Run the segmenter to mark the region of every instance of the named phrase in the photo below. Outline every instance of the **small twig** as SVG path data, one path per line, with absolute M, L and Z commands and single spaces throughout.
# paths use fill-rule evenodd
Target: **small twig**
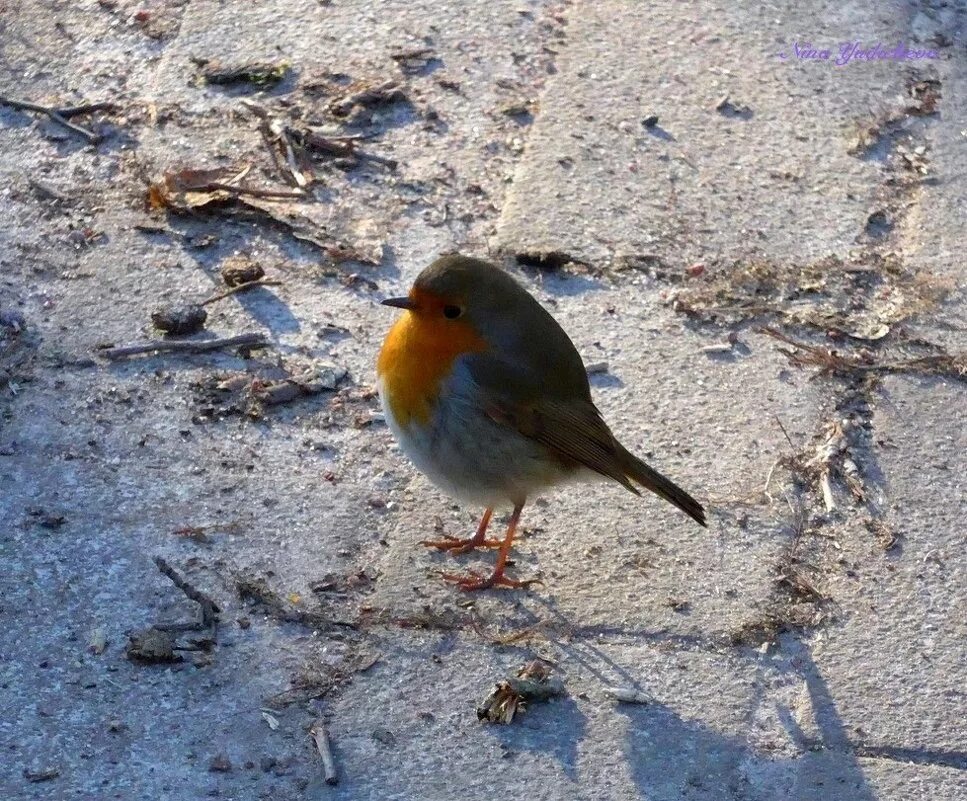
M 834 511 L 836 509 L 834 496 L 830 480 L 830 470 L 828 466 L 820 473 L 820 484 L 827 513 Z
M 762 493 L 771 501 L 771 497 L 768 491 L 776 468 L 780 465 L 782 459 L 780 456 L 772 465 L 768 472 L 764 487 Z
M 265 145 L 272 159 L 276 172 L 279 174 L 283 173 L 284 169 L 282 161 L 279 154 L 278 149 L 267 124 L 259 124 L 259 131 Z
M 331 785 L 335 785 L 339 782 L 332 753 L 328 734 L 324 720 L 319 717 L 311 727 L 310 732 L 323 763 L 324 776 L 326 784 Z
M 777 423 L 794 453 L 796 449 L 795 446 L 791 438 L 778 415 L 773 415 Z
M 115 360 L 129 356 L 155 352 L 183 352 L 196 353 L 231 347 L 269 347 L 270 343 L 266 339 L 264 335 L 256 333 L 249 333 L 232 337 L 193 341 L 171 340 L 173 341 L 161 340 L 148 343 L 108 348 L 101 352 L 104 357 L 111 360 Z
M 239 284 L 220 293 L 210 297 L 198 304 L 204 306 L 225 298 L 242 291 L 252 288 L 262 286 L 273 286 L 280 285 L 284 282 L 276 279 L 260 279 Z
M 832 372 L 848 373 L 853 371 L 862 372 L 902 373 L 909 372 L 952 376 L 961 380 L 967 379 L 967 354 L 963 353 L 933 355 L 898 361 L 876 362 L 859 355 L 841 354 L 835 351 L 801 342 L 773 328 L 763 327 L 759 331 L 790 345 L 798 351 L 778 348 L 794 365 L 800 367 L 811 366 L 820 368 L 820 374 Z
M 278 136 L 283 148 L 288 168 L 297 187 L 302 188 L 306 187 L 309 183 L 309 179 L 302 173 L 297 162 L 295 150 L 289 138 L 283 125 L 279 123 L 278 128 Z M 275 131 L 277 126 L 273 122 L 270 126 L 270 130 Z
M 253 101 L 243 99 L 241 102 L 244 107 L 257 116 L 260 120 L 259 130 L 270 153 L 278 173 L 283 173 L 283 165 L 279 155 L 279 143 L 284 153 L 287 167 L 297 187 L 303 188 L 310 183 L 310 179 L 306 177 L 300 169 L 297 162 L 295 150 L 289 136 L 289 129 L 285 126 L 281 119 L 273 118 L 268 109 Z
M 163 558 L 155 555 L 154 561 L 160 572 L 171 580 L 174 585 L 185 594 L 185 596 L 199 604 L 201 611 L 203 627 L 215 628 L 217 623 L 217 615 L 221 610 L 214 600 L 190 583 L 182 576 Z
M 267 120 L 271 116 L 269 111 L 265 107 L 258 103 L 249 99 L 241 99 L 240 104 L 252 112 L 262 120 Z
M 374 162 L 382 165 L 391 170 L 396 170 L 398 166 L 399 162 L 394 159 L 382 156 L 365 151 L 356 150 L 355 154 L 357 158 Z
M 416 59 L 424 59 L 432 56 L 434 52 L 432 48 L 428 47 L 423 47 L 404 51 L 400 51 L 390 54 L 391 59 L 398 62 Z
M 238 195 L 248 195 L 256 197 L 294 199 L 304 199 L 306 195 L 305 191 L 289 190 L 278 190 L 239 186 L 218 182 L 212 182 L 205 184 L 191 187 L 191 191 L 202 192 L 222 190 Z
M 117 104 L 109 101 L 105 102 L 98 102 L 56 109 L 57 113 L 61 116 L 68 119 L 73 117 L 95 112 L 100 111 L 112 111 L 117 108 Z
M 493 644 L 504 645 L 508 645 L 540 635 L 544 635 L 546 628 L 546 622 L 542 621 L 538 623 L 506 634 L 498 634 L 491 637 L 490 639 Z
M 361 160 L 368 160 L 384 166 L 391 170 L 397 169 L 398 165 L 397 160 L 357 149 L 355 143 L 365 137 L 357 136 L 334 136 L 324 135 L 312 130 L 304 132 L 289 128 L 287 131 L 294 136 L 302 140 L 307 148 L 332 156 L 351 157 Z
M 84 113 L 77 110 L 85 107 L 78 107 L 61 110 L 26 101 L 12 99 L 0 95 L 0 105 L 6 105 L 19 110 L 33 111 L 44 114 L 62 126 L 82 136 L 91 144 L 95 144 L 103 140 L 102 136 L 78 125 L 70 122 L 66 117 Z M 69 112 L 65 117 L 64 111 Z
M 311 130 L 306 132 L 290 129 L 296 137 L 301 137 L 308 148 L 328 155 L 348 157 L 358 155 L 355 148 L 356 138 L 336 137 L 323 135 Z

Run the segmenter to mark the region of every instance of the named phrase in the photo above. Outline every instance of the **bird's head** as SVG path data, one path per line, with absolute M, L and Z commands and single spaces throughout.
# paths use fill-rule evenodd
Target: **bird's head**
M 494 337 L 499 338 L 501 328 L 514 323 L 521 296 L 526 294 L 509 274 L 488 262 L 458 255 L 449 255 L 437 259 L 418 276 L 407 296 L 382 300 L 383 305 L 404 309 L 422 325 L 431 325 L 443 335 L 471 332 L 489 339 Z

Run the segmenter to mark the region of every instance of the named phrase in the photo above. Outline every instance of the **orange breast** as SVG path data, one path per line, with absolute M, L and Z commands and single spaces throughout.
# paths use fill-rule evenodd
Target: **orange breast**
M 484 351 L 487 343 L 464 321 L 452 321 L 445 318 L 406 311 L 394 325 L 386 337 L 377 362 L 377 372 L 383 383 L 383 391 L 395 419 L 400 426 L 406 427 L 414 420 L 424 424 L 428 421 L 438 397 L 442 381 L 449 375 L 457 358 L 466 353 Z

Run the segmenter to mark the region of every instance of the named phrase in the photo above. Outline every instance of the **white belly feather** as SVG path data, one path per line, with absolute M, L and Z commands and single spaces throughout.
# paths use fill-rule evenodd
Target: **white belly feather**
M 545 447 L 490 419 L 472 399 L 475 386 L 467 370 L 458 360 L 444 385 L 427 425 L 415 420 L 408 426 L 402 426 L 396 419 L 386 398 L 382 379 L 378 384 L 381 402 L 387 422 L 404 452 L 419 470 L 450 496 L 487 507 L 522 502 L 526 497 L 569 478 L 573 472 L 549 460 Z

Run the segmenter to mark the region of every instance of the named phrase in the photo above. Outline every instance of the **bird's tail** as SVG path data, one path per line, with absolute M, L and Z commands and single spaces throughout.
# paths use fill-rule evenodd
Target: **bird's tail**
M 702 526 L 707 527 L 705 512 L 703 506 L 684 490 L 619 445 L 619 456 L 621 468 L 627 477 L 679 508 Z

